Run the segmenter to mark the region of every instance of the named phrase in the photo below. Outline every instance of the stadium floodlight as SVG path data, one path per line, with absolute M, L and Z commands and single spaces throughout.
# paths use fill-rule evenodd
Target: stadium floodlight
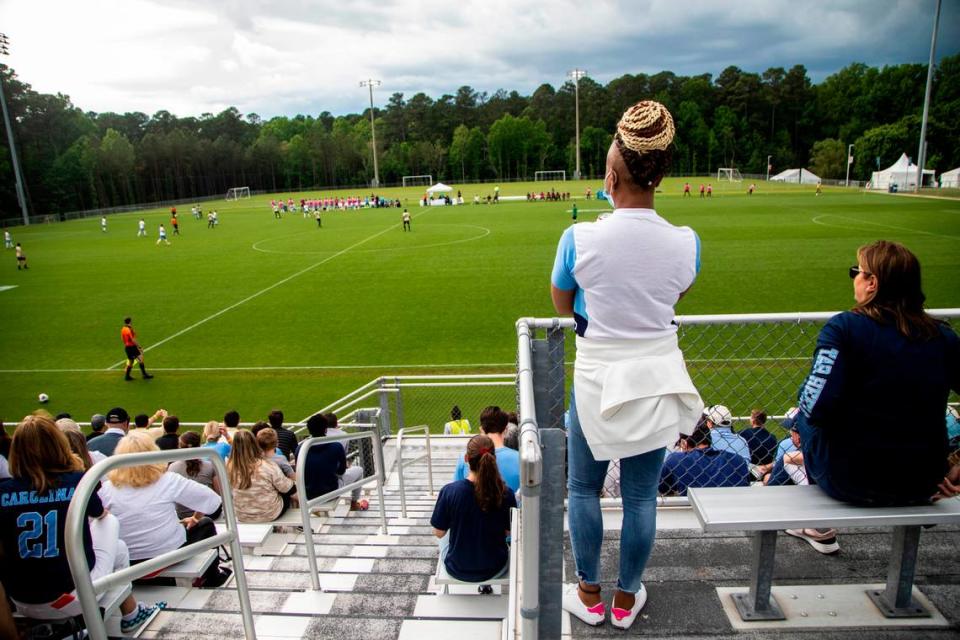
M 13 130 L 11 124 L 5 96 L 2 87 L 2 78 L 0 78 L 0 106 L 2 108 L 12 160 L 12 165 L 15 177 L 16 195 L 21 208 L 22 216 L 24 225 L 29 225 L 29 218 L 23 180 L 18 157 L 14 140 Z M 0 55 L 9 55 L 9 40 L 5 34 L 0 33 Z
M 230 200 L 249 199 L 251 196 L 249 187 L 235 187 L 229 189 L 226 195 L 225 199 Z
M 581 177 L 580 152 L 579 108 L 579 101 L 578 86 L 579 80 L 587 75 L 587 71 L 576 68 L 568 72 L 567 76 L 573 79 L 575 90 L 575 147 L 576 163 L 574 175 L 574 180 L 579 180 Z
M 854 144 L 849 144 L 848 146 L 846 175 L 845 186 L 849 188 L 849 181 L 850 169 L 854 159 L 853 158 L 852 151 L 854 147 Z
M 402 183 L 403 187 L 414 186 L 433 186 L 433 180 L 432 175 L 427 174 L 425 175 L 420 175 L 402 176 Z
M 917 166 L 917 176 L 915 192 L 919 192 L 922 182 L 926 150 L 926 135 L 930 101 L 931 97 L 932 84 L 938 26 L 940 17 L 941 5 L 941 0 L 937 0 L 932 36 L 925 93 L 924 107 L 923 107 L 921 128 Z
M 551 171 L 535 171 L 535 182 L 558 180 L 561 181 L 566 181 L 566 174 L 565 170 L 555 170 Z
M 374 177 L 371 185 L 375 188 L 379 186 L 379 181 L 377 157 L 375 133 L 373 95 L 373 88 L 382 84 L 380 80 L 369 79 L 359 82 L 360 87 L 369 87 L 370 105 L 371 134 L 374 172 Z

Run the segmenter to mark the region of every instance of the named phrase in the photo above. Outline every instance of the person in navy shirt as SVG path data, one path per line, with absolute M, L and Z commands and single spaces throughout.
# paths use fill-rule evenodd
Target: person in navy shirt
M 304 475 L 307 498 L 309 500 L 333 491 L 342 486 L 356 482 L 363 477 L 363 468 L 358 466 L 347 467 L 345 450 L 339 441 L 312 446 L 309 450 L 305 462 L 306 467 Z M 316 414 L 307 419 L 307 427 L 311 437 L 323 437 L 327 435 L 328 422 L 324 414 Z M 351 511 L 366 511 L 369 507 L 368 501 L 360 499 L 361 487 L 352 490 Z M 296 457 L 299 461 L 302 442 L 297 448 Z
M 680 451 L 672 453 L 666 458 L 661 473 L 659 490 L 661 494 L 686 495 L 689 488 L 706 487 L 733 487 L 748 486 L 750 477 L 748 464 L 742 457 L 734 453 L 712 449 L 711 444 L 711 429 L 702 425 L 695 429 L 693 434 L 680 437 Z
M 776 437 L 765 428 L 767 414 L 762 409 L 755 409 L 751 412 L 750 421 L 750 427 L 738 433 L 748 444 L 750 455 L 750 462 L 755 465 L 761 465 L 773 463 L 778 444 Z
M 510 509 L 517 507 L 514 495 L 504 483 L 499 470 L 493 442 L 487 435 L 475 435 L 468 443 L 465 456 L 470 471 L 466 479 L 454 481 L 441 489 L 431 519 L 434 534 L 440 539 L 440 558 L 450 575 L 456 579 L 468 582 L 482 582 L 505 574 L 509 566 L 509 556 L 506 538 L 510 529 Z
M 504 483 L 515 493 L 520 487 L 519 452 L 504 445 L 504 436 L 509 420 L 508 415 L 497 406 L 488 406 L 480 414 L 480 426 L 481 432 L 489 437 L 494 444 L 498 468 Z M 469 470 L 465 460 L 460 458 L 455 471 L 454 480 L 462 480 L 467 478 Z

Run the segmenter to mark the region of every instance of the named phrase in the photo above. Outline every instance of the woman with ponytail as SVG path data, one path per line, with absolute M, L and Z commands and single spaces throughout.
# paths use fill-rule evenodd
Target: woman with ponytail
M 431 520 L 435 535 L 440 539 L 440 557 L 450 575 L 461 581 L 479 583 L 505 574 L 509 566 L 508 546 L 506 540 L 510 527 L 510 509 L 517 507 L 514 495 L 503 482 L 497 464 L 494 442 L 486 435 L 477 435 L 469 440 L 464 459 L 469 469 L 468 478 L 450 483 L 441 489 Z

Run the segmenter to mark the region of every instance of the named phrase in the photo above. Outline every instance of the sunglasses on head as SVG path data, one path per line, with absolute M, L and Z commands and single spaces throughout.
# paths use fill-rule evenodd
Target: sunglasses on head
M 854 280 L 859 273 L 865 276 L 871 276 L 871 273 L 861 269 L 859 266 L 851 266 L 849 269 L 849 277 Z

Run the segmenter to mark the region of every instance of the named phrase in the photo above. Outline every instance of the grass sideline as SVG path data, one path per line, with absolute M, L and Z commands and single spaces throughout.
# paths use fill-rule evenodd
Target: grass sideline
M 556 242 L 570 222 L 569 203 L 506 202 L 496 205 L 420 209 L 421 187 L 383 190 L 385 196 L 402 198 L 414 216 L 412 233 L 401 232 L 399 209 L 326 213 L 322 228 L 297 214 L 273 221 L 268 195 L 241 201 L 203 204 L 220 212 L 221 225 L 213 231 L 190 217 L 189 206 L 179 207 L 182 236 L 170 236 L 171 246 L 155 245 L 158 223 L 169 225 L 166 209 L 108 216 L 108 233 L 101 233 L 98 218 L 12 229 L 15 242 L 22 242 L 31 269 L 17 272 L 12 250 L 5 250 L 1 286 L 16 286 L 0 292 L 0 417 L 12 421 L 37 408 L 37 393 L 50 394 L 49 412 L 68 411 L 81 420 L 119 404 L 135 414 L 164 407 L 187 421 L 208 420 L 236 407 L 245 419 L 257 419 L 279 406 L 295 421 L 380 374 L 510 372 L 515 356 L 514 322 L 520 316 L 553 316 L 548 289 Z M 960 307 L 960 258 L 955 248 L 960 235 L 960 201 L 878 195 L 829 187 L 817 198 L 812 187 L 758 183 L 757 194 L 746 196 L 747 183 L 720 183 L 706 177 L 693 180 L 694 197 L 681 197 L 683 179 L 666 180 L 657 199 L 658 211 L 673 223 L 691 225 L 702 237 L 702 271 L 691 293 L 677 306 L 680 314 L 831 310 L 850 307 L 853 298 L 847 272 L 859 245 L 880 238 L 902 241 L 920 256 L 930 307 Z M 131 315 L 156 379 L 123 383 L 119 329 L 125 315 Z M 584 187 L 599 188 L 599 181 L 501 184 L 502 197 L 555 186 L 582 198 Z M 579 199 L 580 220 L 590 220 L 609 208 L 603 201 Z M 462 186 L 464 199 L 493 192 L 493 184 Z M 695 194 L 700 182 L 714 182 L 714 198 L 702 200 Z M 136 221 L 145 218 L 149 238 L 136 238 Z M 318 193 L 290 194 L 296 199 Z

